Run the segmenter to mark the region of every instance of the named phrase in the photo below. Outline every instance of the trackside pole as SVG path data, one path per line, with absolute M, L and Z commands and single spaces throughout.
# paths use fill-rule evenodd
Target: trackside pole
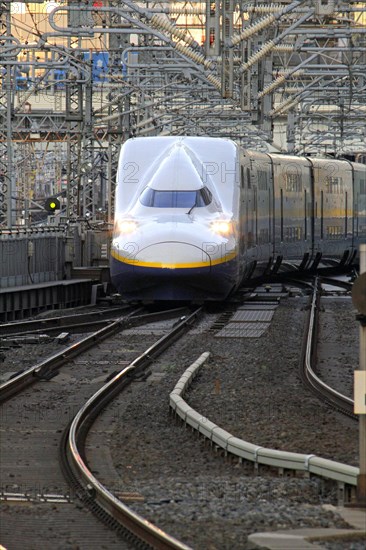
M 360 274 L 353 285 L 352 294 L 352 300 L 359 313 L 356 317 L 360 323 L 360 345 L 359 370 L 354 372 L 354 412 L 359 415 L 359 465 L 360 471 L 357 480 L 357 504 L 366 508 L 366 243 L 360 246 Z

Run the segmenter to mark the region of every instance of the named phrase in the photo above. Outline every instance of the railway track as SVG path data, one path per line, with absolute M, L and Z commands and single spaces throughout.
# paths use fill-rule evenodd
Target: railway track
M 63 438 L 60 450 L 65 474 L 86 503 L 91 504 L 94 512 L 102 518 L 106 518 L 107 514 L 111 523 L 118 529 L 122 526 L 139 541 L 158 549 L 167 549 L 188 550 L 188 546 L 180 542 L 135 513 L 119 500 L 105 487 L 98 480 L 89 470 L 85 449 L 85 443 L 88 432 L 99 412 L 105 408 L 112 399 L 136 377 L 141 377 L 150 363 L 168 347 L 174 343 L 196 320 L 202 311 L 201 307 L 181 321 L 165 336 L 161 338 L 124 369 L 115 376 L 93 396 L 88 401 L 77 414 Z
M 352 399 L 344 395 L 331 387 L 318 377 L 315 371 L 315 363 L 317 343 L 317 330 L 319 318 L 321 291 L 319 278 L 315 278 L 313 291 L 307 324 L 307 328 L 304 334 L 302 357 L 300 365 L 300 376 L 308 388 L 316 395 L 340 412 L 357 420 L 357 416 L 353 412 L 354 403 Z M 331 280 L 327 279 L 325 283 L 329 284 Z M 348 289 L 348 285 L 344 286 Z
M 275 496 L 263 494 L 263 486 L 287 483 L 279 478 L 274 478 L 268 468 L 271 458 L 278 470 L 286 471 L 297 452 L 299 470 L 307 470 L 311 452 L 314 467 L 319 457 L 333 455 L 333 447 L 327 455 L 314 442 L 314 414 L 328 414 L 328 409 L 310 394 L 301 408 L 298 401 L 303 398 L 304 390 L 299 382 L 293 358 L 298 362 L 298 352 L 306 310 L 307 297 L 300 293 L 297 297 L 284 299 L 268 329 L 261 339 L 246 337 L 238 330 L 234 339 L 219 337 L 221 330 L 227 328 L 234 315 L 212 315 L 209 323 L 207 317 L 160 360 L 155 362 L 147 384 L 137 384 L 116 409 L 103 420 L 98 420 L 87 445 L 91 454 L 90 471 L 101 473 L 107 486 L 115 480 L 114 491 L 124 493 L 132 509 L 196 548 L 204 548 L 214 544 L 218 548 L 245 548 L 243 533 L 247 528 L 248 497 L 254 499 L 249 517 L 260 517 L 262 504 L 268 500 L 273 511 Z M 187 424 L 185 430 L 174 414 L 168 423 L 167 414 L 167 395 L 174 390 L 175 384 L 186 385 L 191 365 L 203 351 L 210 351 L 210 360 L 200 370 L 199 374 L 188 391 L 186 404 L 180 400 L 182 417 Z M 219 446 L 219 439 L 227 429 L 235 438 L 246 439 L 254 462 L 235 460 L 228 445 Z M 109 434 L 109 450 L 103 453 L 104 466 L 93 454 L 92 450 L 103 430 Z M 292 478 L 293 486 L 297 486 L 296 494 L 306 503 L 305 493 L 310 487 L 321 487 L 320 479 L 303 480 Z M 303 433 L 302 428 L 308 410 L 311 417 L 310 436 Z M 257 294 L 270 294 L 274 306 L 278 298 L 262 287 Z M 266 372 L 261 366 L 269 356 L 272 363 Z M 280 387 L 288 382 L 289 389 L 282 398 Z M 263 307 L 263 301 L 250 302 L 251 307 Z M 296 336 L 296 343 L 288 352 L 291 336 Z M 194 432 L 194 423 L 202 423 L 200 433 Z M 283 344 L 277 358 L 274 348 Z M 298 432 L 297 442 L 293 443 L 293 432 Z M 234 510 L 238 512 L 240 523 L 233 526 L 237 517 Z M 295 412 L 301 412 L 301 420 L 297 417 Z M 197 413 L 188 412 L 191 406 Z M 249 305 L 245 302 L 236 306 Z
M 109 504 L 104 504 L 104 511 L 96 502 L 96 492 L 90 490 L 90 480 L 86 483 L 85 490 L 80 484 L 74 459 L 77 452 L 79 457 L 83 456 L 83 450 L 79 451 L 88 424 L 97 413 L 98 407 L 104 408 L 108 400 L 133 380 L 143 377 L 145 369 L 157 354 L 162 353 L 196 318 L 198 311 L 182 319 L 183 313 L 188 311 L 180 308 L 159 314 L 132 315 L 127 319 L 120 319 L 111 326 L 106 327 L 83 339 L 78 346 L 74 345 L 68 350 L 35 367 L 25 374 L 27 382 L 20 376 L 1 386 L 3 429 L 12 440 L 2 451 L 3 462 L 2 467 L 5 476 L 4 468 L 7 464 L 12 473 L 8 474 L 16 479 L 16 485 L 9 484 L 0 496 L 10 507 L 19 502 L 50 503 L 54 506 L 58 503 L 71 503 L 81 496 L 84 504 L 92 501 L 94 510 L 99 507 L 99 513 L 109 524 L 118 523 L 117 531 L 124 531 L 127 527 L 121 527 L 122 522 L 126 524 L 142 538 L 147 540 L 161 538 L 158 548 L 188 548 L 132 513 L 114 497 L 115 511 L 108 514 Z M 116 349 L 121 339 L 117 335 L 121 330 L 146 323 L 168 320 L 176 320 L 167 337 L 161 338 L 155 343 L 151 343 L 152 337 L 148 336 L 140 341 L 139 347 L 150 344 L 148 348 L 124 368 L 126 361 L 122 361 L 122 371 L 117 374 L 105 367 L 108 348 Z M 73 482 L 68 479 L 67 486 L 60 478 L 60 474 L 55 471 L 54 444 L 45 441 L 38 450 L 28 450 L 30 435 L 35 434 L 36 441 L 41 432 L 46 438 L 50 432 L 61 432 L 63 418 L 73 416 L 95 385 L 100 386 L 100 376 L 95 377 L 98 371 L 107 372 L 108 383 L 97 391 L 94 404 L 91 398 L 76 417 L 84 416 L 80 426 L 74 427 L 72 423 L 70 430 L 70 441 L 74 436 L 74 445 L 63 458 L 64 470 L 71 467 Z M 66 396 L 62 397 L 56 391 L 58 378 L 62 378 L 58 367 L 68 361 L 67 373 L 71 373 L 83 383 L 77 397 L 70 391 L 73 385 L 67 383 Z M 26 389 L 27 384 L 43 378 L 46 373 L 59 373 L 54 379 L 48 376 L 49 384 L 40 386 L 37 395 L 38 406 L 35 405 L 32 388 Z M 25 465 L 20 466 L 16 455 L 11 458 L 12 450 L 17 448 L 20 458 L 27 454 L 35 465 L 42 464 L 42 469 L 30 474 Z M 96 348 L 99 359 L 88 361 L 76 357 L 93 357 Z M 53 409 L 53 400 L 61 409 L 56 413 L 49 412 L 48 408 Z M 42 479 L 43 487 L 34 487 L 34 479 Z M 15 435 L 28 434 L 24 441 L 24 435 L 18 443 L 14 441 Z M 22 408 L 21 427 L 17 426 L 17 417 Z M 94 376 L 94 381 L 87 385 L 85 377 Z M 102 485 L 94 478 L 98 491 L 102 492 Z M 123 354 L 130 355 L 131 343 Z M 63 440 L 69 447 L 69 438 L 64 436 Z M 132 529 L 131 522 L 141 525 Z M 131 541 L 129 536 L 126 548 L 130 548 Z M 49 392 L 53 394 L 43 396 L 43 392 Z M 46 456 L 48 465 L 44 469 Z M 19 400 L 25 404 L 20 407 Z M 22 390 L 21 396 L 15 396 Z M 65 378 L 72 374 L 64 374 Z M 81 404 L 77 407 L 75 401 Z M 60 449 L 66 448 L 61 444 Z M 12 547 L 17 548 L 15 542 Z M 8 422 L 10 427 L 6 429 Z
M 13 337 L 22 335 L 37 334 L 50 334 L 56 332 L 68 330 L 83 332 L 89 332 L 98 326 L 108 324 L 123 314 L 128 314 L 132 307 L 126 305 L 121 307 L 110 307 L 101 309 L 94 311 L 55 317 L 44 318 L 0 324 L 0 333 L 2 337 Z
M 84 503 L 88 502 L 93 507 L 97 504 L 102 506 L 98 513 L 104 516 L 105 521 L 108 523 L 117 521 L 111 518 L 114 514 L 124 516 L 125 514 L 119 510 L 118 512 L 109 511 L 110 504 L 104 501 L 104 497 L 100 495 L 98 496 L 96 489 L 92 483 L 88 482 L 82 473 L 75 471 L 74 461 L 79 464 L 80 460 L 84 463 L 86 470 L 92 473 L 92 477 L 103 484 L 110 489 L 108 492 L 113 496 L 112 501 L 117 499 L 128 503 L 129 499 L 134 500 L 134 494 L 136 499 L 132 504 L 132 508 L 138 516 L 142 516 L 145 517 L 147 503 L 145 508 L 143 502 L 139 503 L 138 498 L 142 494 L 146 496 L 151 491 L 151 487 L 146 489 L 142 486 L 139 487 L 138 483 L 135 485 L 126 486 L 124 485 L 126 478 L 124 474 L 122 474 L 123 483 L 118 486 L 116 491 L 112 484 L 112 486 L 107 483 L 108 479 L 103 479 L 104 475 L 100 477 L 99 472 L 101 471 L 100 462 L 95 463 L 94 459 L 90 460 L 90 451 L 92 447 L 99 447 L 101 439 L 102 432 L 104 436 L 104 429 L 102 425 L 99 432 L 97 431 L 92 438 L 90 443 L 87 442 L 90 441 L 91 435 L 86 431 L 94 420 L 99 424 L 99 417 L 93 416 L 97 414 L 96 412 L 92 413 L 92 416 L 86 415 L 84 419 L 82 412 L 78 412 L 80 408 L 75 406 L 77 404 L 73 403 L 72 408 L 73 414 L 68 414 L 68 418 L 74 417 L 76 412 L 79 417 L 81 431 L 79 436 L 77 433 L 79 429 L 78 427 L 76 431 L 76 437 L 73 438 L 76 443 L 77 451 L 74 459 L 69 450 L 71 448 L 69 443 L 70 439 L 71 431 L 65 432 L 62 447 L 63 450 L 67 449 L 68 460 L 68 464 L 75 479 L 75 485 L 69 481 L 67 482 L 68 492 L 72 495 L 74 495 L 74 500 L 76 500 L 76 496 L 82 495 L 82 502 Z M 193 469 L 193 476 L 198 476 L 198 483 L 204 483 L 208 494 L 215 500 L 216 494 L 221 493 L 222 487 L 226 488 L 225 501 L 227 498 L 228 508 L 225 514 L 230 514 L 229 508 L 235 508 L 239 506 L 239 500 L 234 500 L 239 498 L 241 503 L 242 495 L 246 495 L 247 491 L 246 487 L 253 485 L 256 495 L 261 494 L 262 496 L 262 502 L 267 498 L 266 495 L 265 482 L 261 483 L 259 478 L 257 481 L 251 477 L 253 473 L 249 473 L 249 467 L 242 464 L 240 473 L 235 477 L 236 470 L 230 473 L 230 477 L 221 477 L 223 472 L 227 472 L 228 465 L 222 461 L 222 470 L 217 468 L 213 470 L 214 474 L 215 480 L 206 481 L 204 470 L 201 465 L 200 471 L 202 475 Z M 145 388 L 144 393 L 138 398 L 140 404 L 135 406 L 135 412 L 132 413 L 128 411 L 125 417 L 124 408 L 122 407 L 115 418 L 120 425 L 124 425 L 127 432 L 130 433 L 131 427 L 136 425 L 136 410 L 141 409 L 144 409 L 143 415 L 141 410 L 141 420 L 144 431 L 144 433 L 153 430 L 153 427 L 149 426 L 145 410 L 145 401 L 147 396 L 147 392 L 151 389 L 152 385 L 156 387 L 161 385 L 161 382 L 156 383 L 159 379 L 157 375 L 160 374 L 153 371 L 153 375 L 149 375 L 152 379 L 155 373 L 155 382 L 150 382 L 150 386 L 138 382 L 141 381 L 147 376 L 147 372 L 142 370 L 140 373 L 135 372 L 133 376 L 129 375 L 128 370 L 125 374 L 129 382 L 135 382 L 132 386 L 136 391 Z M 192 437 L 192 434 L 187 433 L 185 439 L 181 429 L 178 429 L 170 436 L 174 442 L 173 446 L 179 445 L 179 458 L 183 453 L 186 446 L 187 448 L 187 459 L 190 465 L 189 468 L 189 472 L 191 472 L 191 462 L 195 460 L 193 453 L 197 451 L 192 450 L 197 448 L 197 439 Z M 223 340 L 216 339 L 216 334 L 213 334 L 209 325 L 205 325 L 204 329 L 202 324 L 196 331 L 196 339 L 198 343 L 200 341 L 210 337 L 210 342 L 216 341 L 216 351 L 214 354 L 214 358 L 216 355 L 216 365 L 221 352 L 220 348 L 226 349 L 228 351 L 231 347 L 225 345 Z M 100 345 L 99 353 L 99 357 L 101 360 L 92 358 L 86 365 L 88 371 L 95 366 L 91 363 L 99 362 L 102 368 L 104 378 L 110 378 L 110 382 L 114 377 L 109 366 L 102 367 L 108 361 L 105 361 L 108 357 L 105 350 L 106 343 Z M 208 396 L 210 396 L 210 401 L 215 401 L 220 398 L 220 391 L 218 391 L 216 384 L 218 375 L 220 376 L 224 387 L 224 382 L 226 379 L 226 375 L 231 374 L 231 369 L 227 369 L 221 374 L 215 374 L 210 386 Z M 185 529 L 188 527 L 183 525 L 180 529 L 176 529 L 177 525 L 173 518 L 168 527 L 165 526 L 166 522 L 163 521 L 164 528 L 169 532 L 176 534 L 180 538 L 187 540 L 188 544 L 192 544 L 192 538 L 185 539 Z M 175 357 L 180 366 L 188 365 L 186 358 L 187 352 L 180 354 L 180 347 L 181 343 L 179 342 L 175 352 L 169 352 L 171 357 L 170 361 L 175 361 Z M 122 460 L 127 464 L 133 464 L 133 469 L 134 471 L 137 467 L 133 460 L 139 461 L 140 459 L 143 463 L 143 453 L 136 454 L 136 448 L 132 447 L 131 452 L 127 453 L 127 457 Z M 149 498 L 154 502 L 159 501 L 163 502 L 166 498 L 167 492 L 171 488 L 166 487 L 163 489 L 160 487 L 153 491 L 154 496 Z M 242 359 L 244 364 L 242 370 L 242 376 L 247 377 L 245 367 L 246 363 L 247 349 L 250 341 L 242 341 L 241 346 L 245 345 L 242 349 Z M 225 534 L 220 535 L 216 535 L 216 539 L 221 541 L 218 547 L 223 548 L 229 539 L 230 535 L 229 534 L 228 528 L 226 528 Z M 169 501 L 175 502 L 175 499 L 182 499 L 182 490 L 184 494 L 184 487 L 189 484 L 187 481 L 183 483 L 183 489 L 179 488 L 176 495 L 172 492 L 172 497 L 167 499 Z M 215 467 L 215 463 L 217 466 L 217 453 L 212 453 L 212 458 L 207 459 L 207 449 L 204 450 L 205 461 L 209 461 L 210 469 Z M 144 331 L 144 329 L 138 329 L 140 335 L 136 335 L 136 340 L 145 341 L 147 342 L 147 337 L 149 337 L 149 341 L 151 341 L 148 331 Z M 226 396 L 226 399 L 222 402 L 218 409 L 220 412 L 220 420 L 223 414 L 225 419 L 225 412 L 222 407 L 230 409 L 230 401 L 227 400 L 228 396 Z M 168 375 L 164 379 L 165 384 L 161 387 L 166 387 L 167 383 L 170 390 L 175 386 L 171 382 L 171 377 L 170 376 L 171 372 L 169 366 L 169 370 L 165 371 Z M 63 371 L 60 371 L 60 375 L 50 380 L 50 383 L 38 385 L 38 387 L 42 389 L 46 387 L 49 387 L 57 382 L 58 378 L 62 378 Z M 119 436 L 111 430 L 109 430 L 107 436 L 113 433 L 113 440 L 117 439 L 119 446 L 126 447 L 126 442 L 117 437 Z M 166 440 L 162 440 L 158 446 L 160 452 L 162 447 L 164 444 L 164 454 L 169 456 L 172 452 L 172 448 L 165 449 Z M 144 438 L 140 436 L 143 434 L 137 430 L 137 443 L 139 448 L 143 448 Z M 127 362 L 119 361 L 121 369 L 125 371 L 132 363 L 135 359 Z M 156 518 L 154 513 L 149 519 L 155 524 L 156 523 L 160 524 L 160 522 L 163 518 L 162 514 Z M 133 347 L 128 344 L 123 345 L 124 339 L 119 337 L 118 338 L 119 344 L 121 348 L 128 348 Z M 199 496 L 201 489 L 199 488 L 195 489 L 193 485 L 189 490 L 189 495 L 197 491 Z M 73 361 L 78 362 L 78 367 L 83 367 L 84 360 L 81 358 L 77 358 Z M 217 533 L 222 532 L 222 526 L 223 518 L 221 518 L 218 527 L 213 527 L 218 529 Z M 165 477 L 165 468 L 163 471 L 161 465 L 159 468 L 158 480 L 159 479 L 159 475 Z M 258 408 L 258 403 L 255 412 L 255 416 L 257 419 L 258 414 L 262 414 L 261 408 Z M 200 540 L 198 532 L 197 532 L 193 541 L 193 546 L 196 547 L 195 542 Z M 241 513 L 241 518 L 246 526 L 245 509 Z M 79 402 L 85 401 L 87 396 L 84 391 Z M 144 452 L 149 452 L 149 469 L 150 467 L 150 452 L 151 442 L 149 446 Z M 240 487 L 240 496 L 239 491 L 232 493 L 232 487 Z M 248 472 L 248 478 L 250 481 L 243 479 L 243 472 Z M 30 396 L 31 388 L 24 390 L 23 395 L 28 394 Z M 13 403 L 14 399 L 10 399 L 4 404 L 9 406 Z M 159 544 L 166 544 L 159 542 L 152 542 L 149 538 L 150 542 L 146 544 L 153 544 L 156 546 Z M 245 387 L 248 382 L 244 382 L 244 387 L 245 394 L 248 394 L 249 389 Z M 238 412 L 241 400 L 236 405 L 234 410 Z M 100 404 L 101 410 L 106 410 L 106 404 Z M 117 531 L 125 530 L 122 528 L 115 523 Z M 195 508 L 200 509 L 200 502 L 195 503 Z M 239 547 L 236 542 L 232 542 L 232 547 Z M 134 538 L 128 538 L 127 543 L 129 545 Z M 88 394 L 90 395 L 90 389 L 95 386 L 93 382 L 90 386 Z M 158 402 L 164 401 L 163 395 L 161 395 Z M 120 381 L 121 387 L 124 387 L 125 382 Z M 36 400 L 40 399 L 41 394 L 37 394 Z M 270 482 L 275 486 L 277 486 L 277 481 Z M 206 507 L 202 511 L 204 514 L 208 511 Z M 312 447 L 308 446 L 308 451 L 313 451 Z M 191 508 L 187 508 L 192 510 L 192 506 L 193 505 L 189 505 L 190 500 L 188 500 L 188 504 Z M 241 382 L 236 386 L 241 389 Z M 146 538 L 146 533 L 139 533 Z M 180 544 L 173 541 L 169 542 L 173 544 Z M 191 332 L 187 338 L 191 340 Z M 282 484 L 282 481 L 278 479 L 278 484 Z M 145 525 L 150 522 L 144 522 L 143 532 Z M 117 342 L 116 337 L 114 337 L 113 342 Z M 156 504 L 151 506 L 156 509 L 157 508 Z M 254 437 L 250 441 L 257 441 Z M 110 445 L 110 443 L 106 441 L 105 445 Z M 230 421 L 227 415 L 226 422 Z M 271 509 L 273 509 L 273 504 L 271 501 Z M 113 548 L 112 543 L 108 547 Z M 98 381 L 101 377 L 99 372 Z M 94 430 L 94 423 L 92 426 L 92 430 Z M 212 321 L 214 316 L 210 316 Z M 202 443 L 198 445 L 202 448 Z M 152 456 L 152 461 L 154 461 L 154 456 Z M 140 351 L 139 356 L 143 355 Z M 249 416 L 246 412 L 245 417 Z M 54 491 L 54 493 L 61 492 L 59 491 Z M 166 507 L 170 506 L 167 502 Z M 162 503 L 159 507 L 163 508 Z M 76 376 L 82 376 L 80 373 Z M 102 444 L 104 448 L 104 439 Z M 184 500 L 184 505 L 186 505 L 186 501 Z M 114 401 L 109 404 L 113 405 Z M 305 301 L 304 297 L 301 301 Z M 261 343 L 260 339 L 257 343 Z M 196 351 L 198 349 L 196 343 Z M 176 378 L 172 377 L 176 382 Z M 57 431 L 61 431 L 59 427 Z M 192 447 L 190 444 L 192 439 Z M 79 485 L 81 481 L 82 487 Z M 133 512 L 131 516 L 135 516 Z M 249 528 L 249 532 L 253 530 Z M 220 372 L 221 370 L 221 363 L 220 365 Z M 89 356 L 91 355 L 89 350 Z M 215 358 L 214 360 L 214 364 L 215 366 Z M 244 402 L 246 400 L 244 396 Z M 200 407 L 198 410 L 202 410 Z M 199 450 L 197 454 L 200 454 Z M 304 510 L 302 513 L 306 513 Z M 151 537 L 149 533 L 148 537 Z M 141 405 L 143 402 L 144 406 Z M 194 355 L 196 358 L 196 353 Z M 179 462 L 178 465 L 182 463 Z M 169 475 L 167 477 L 169 480 Z M 189 343 L 188 346 L 190 348 Z M 164 359 L 162 359 L 163 363 Z M 115 370 L 115 366 L 113 370 Z M 130 416 L 130 420 L 128 420 Z M 212 519 L 210 523 L 212 523 Z M 220 539 L 221 535 L 222 539 Z M 272 433 L 271 438 L 272 440 Z
M 176 317 L 179 313 L 183 314 L 186 310 L 184 307 L 178 310 L 168 310 L 163 313 L 156 313 L 136 315 L 142 311 L 140 307 L 127 315 L 117 319 L 105 327 L 83 338 L 64 349 L 39 362 L 35 365 L 17 374 L 6 382 L 0 385 L 0 404 L 23 389 L 37 381 L 50 379 L 58 370 L 63 365 L 85 351 L 122 330 L 137 325 L 152 322 L 157 319 Z

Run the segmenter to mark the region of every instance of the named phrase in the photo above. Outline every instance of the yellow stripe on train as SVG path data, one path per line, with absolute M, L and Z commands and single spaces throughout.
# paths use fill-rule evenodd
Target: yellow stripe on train
M 154 262 L 141 261 L 135 258 L 129 258 L 122 256 L 112 249 L 111 253 L 112 257 L 121 262 L 139 267 L 155 268 L 168 269 L 192 269 L 197 268 L 208 267 L 221 264 L 226 263 L 234 259 L 237 255 L 236 251 L 226 254 L 221 258 L 214 259 L 210 261 L 201 262 L 183 263 Z

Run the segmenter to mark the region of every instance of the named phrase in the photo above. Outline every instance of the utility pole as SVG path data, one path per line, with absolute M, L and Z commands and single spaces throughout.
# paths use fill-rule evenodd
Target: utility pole
M 220 56 L 220 0 L 216 0 L 212 2 L 207 1 L 206 4 L 205 34 L 205 42 L 204 47 L 206 56 Z
M 222 59 L 221 82 L 221 93 L 223 98 L 232 98 L 233 94 L 234 71 L 233 60 L 233 49 L 228 47 L 228 41 L 233 34 L 233 24 L 234 4 L 234 0 L 223 0 L 221 8 L 222 12 L 222 32 L 221 41 L 222 45 L 221 54 Z
M 0 2 L 0 31 L 5 47 L 2 46 L 2 54 L 0 58 L 0 62 L 4 68 L 0 93 L 0 224 L 6 225 L 11 228 L 13 224 L 13 199 L 15 186 L 14 181 L 13 156 L 12 133 L 13 99 L 12 86 L 16 86 L 12 81 L 12 69 L 11 60 L 15 60 L 14 55 L 11 51 L 11 24 L 10 3 Z
M 115 119 L 108 121 L 108 130 L 107 137 L 108 141 L 107 156 L 107 221 L 112 224 L 114 217 L 114 202 L 119 153 L 120 147 L 124 140 L 129 137 L 130 125 L 130 116 L 128 113 L 130 106 L 130 95 L 121 93 L 122 85 L 120 89 L 111 89 L 108 112 L 109 116 L 117 115 Z M 119 73 L 122 69 L 122 62 L 129 60 L 122 58 L 124 50 L 130 46 L 130 35 L 127 33 L 115 33 L 111 32 L 109 35 L 109 56 L 110 68 L 115 67 Z M 117 12 L 111 11 L 108 15 L 108 23 L 111 30 L 121 27 L 121 16 Z M 119 0 L 109 0 L 109 6 L 119 8 Z
M 81 204 L 82 200 L 81 193 L 82 134 L 83 110 L 83 90 L 81 81 L 82 79 L 80 67 L 81 61 L 80 56 L 81 36 L 68 36 L 68 47 L 69 53 L 73 58 L 72 62 L 73 66 L 68 77 L 65 88 L 66 93 L 65 97 L 66 101 L 66 121 L 68 126 L 67 145 L 67 219 L 74 219 L 80 216 Z M 68 15 L 68 26 L 75 29 L 81 28 L 81 18 L 82 14 L 79 11 L 81 7 L 80 3 L 73 0 L 69 0 L 68 5 L 69 10 Z

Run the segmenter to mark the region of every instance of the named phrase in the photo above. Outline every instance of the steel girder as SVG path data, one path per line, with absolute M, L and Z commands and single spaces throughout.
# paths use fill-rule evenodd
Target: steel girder
M 120 143 L 130 135 L 158 135 L 192 133 L 232 137 L 247 146 L 264 149 L 267 143 L 287 127 L 287 136 L 279 142 L 280 148 L 302 153 L 324 151 L 339 155 L 346 152 L 366 150 L 364 131 L 366 93 L 365 24 L 366 2 L 291 0 L 270 3 L 260 0 L 253 2 L 226 0 L 178 2 L 133 2 L 129 0 L 111 0 L 96 11 L 91 3 L 70 0 L 58 6 L 49 16 L 50 32 L 35 28 L 33 44 L 17 43 L 17 51 L 44 52 L 45 59 L 36 60 L 31 54 L 25 63 L 10 54 L 0 59 L 9 69 L 2 77 L 0 116 L 0 199 L 5 208 L 11 200 L 8 186 L 13 144 L 17 141 L 67 140 L 68 214 L 71 219 L 89 212 L 94 219 L 98 207 L 104 208 L 100 194 L 100 159 L 106 151 L 108 160 L 109 220 L 113 215 L 113 189 Z M 30 89 L 19 95 L 11 75 L 28 64 L 34 74 L 41 69 L 48 75 L 62 62 L 65 72 L 65 88 L 56 94 L 57 108 L 47 112 L 38 107 L 27 113 L 23 109 L 25 102 L 53 85 L 46 75 L 31 83 Z M 111 54 L 106 82 L 96 87 L 90 85 L 90 63 L 84 57 L 93 41 Z M 9 2 L 0 2 L 1 32 L 7 45 L 14 49 L 10 28 Z M 5 77 L 10 80 L 10 87 L 4 87 Z
M 13 148 L 11 130 L 13 111 L 12 80 L 11 66 L 9 64 L 6 69 L 1 71 L 0 82 L 0 226 L 3 225 L 11 227 L 14 222 L 13 201 L 13 192 L 15 192 L 13 162 Z M 14 59 L 13 44 L 11 37 L 10 3 L 0 2 L 0 39 L 2 46 L 2 53 L 0 57 L 0 61 L 10 61 Z
M 366 102 L 365 87 L 366 61 L 365 55 L 366 49 L 365 2 L 319 1 L 292 2 L 279 2 L 275 4 L 260 1 L 240 3 L 243 13 L 243 30 L 232 41 L 233 49 L 238 48 L 234 40 L 245 42 L 241 55 L 246 61 L 241 68 L 246 80 L 250 80 L 250 71 L 256 69 L 255 81 L 259 89 L 243 88 L 243 104 L 257 114 L 264 130 L 266 121 L 274 125 L 287 125 L 287 139 L 282 141 L 281 147 L 292 152 L 328 152 L 337 156 L 354 151 L 366 150 L 365 135 L 360 131 L 356 140 L 353 129 L 355 120 L 365 127 L 366 123 L 364 107 Z M 250 44 L 254 31 L 261 27 L 260 44 L 253 48 Z M 256 76 L 263 72 L 265 77 L 262 81 Z M 305 18 L 301 26 L 296 23 Z M 288 13 L 281 15 L 286 8 Z M 309 108 L 310 102 L 315 108 Z M 270 65 L 263 67 L 269 61 Z M 335 109 L 335 104 L 341 108 Z

